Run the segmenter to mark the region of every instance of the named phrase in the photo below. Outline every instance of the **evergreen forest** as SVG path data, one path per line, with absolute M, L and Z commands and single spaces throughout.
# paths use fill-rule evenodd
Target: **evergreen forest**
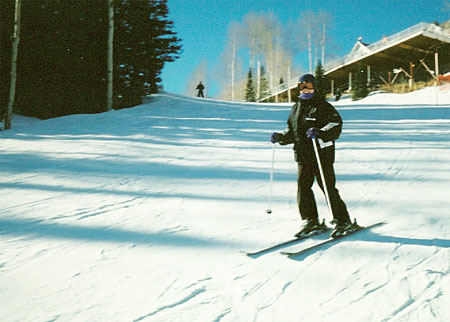
M 106 110 L 107 90 L 108 12 L 108 0 L 21 0 L 20 41 L 17 60 L 17 71 L 14 113 L 46 119 L 71 114 L 102 112 Z M 118 109 L 134 106 L 141 103 L 143 96 L 159 91 L 161 79 L 160 75 L 165 63 L 176 60 L 181 53 L 181 41 L 173 30 L 173 23 L 168 18 L 167 0 L 112 0 L 114 15 L 113 64 L 113 108 Z M 15 0 L 1 0 L 0 6 L 0 107 L 4 115 L 8 99 L 10 80 L 12 35 L 14 26 Z

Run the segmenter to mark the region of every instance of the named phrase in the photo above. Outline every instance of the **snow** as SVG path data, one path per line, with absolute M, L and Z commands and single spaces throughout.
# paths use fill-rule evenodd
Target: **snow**
M 272 148 L 268 139 L 272 131 L 284 129 L 290 109 L 290 104 L 247 104 L 192 98 L 166 93 L 153 96 L 148 103 L 134 108 L 94 115 L 76 115 L 43 121 L 22 119 L 13 123 L 13 130 L 0 132 L 0 186 L 2 193 L 0 208 L 0 321 L 398 321 L 450 321 L 450 274 L 450 91 L 429 88 L 407 94 L 377 93 L 355 103 L 346 98 L 334 103 L 344 119 L 344 130 L 337 144 L 336 170 L 339 190 L 352 215 L 363 226 L 385 219 L 387 223 L 292 260 L 276 251 L 253 260 L 241 251 L 254 251 L 291 238 L 298 230 L 300 222 L 296 207 L 296 168 L 291 147 L 276 147 L 272 213 L 267 215 Z M 331 220 L 322 194 L 315 188 L 321 218 Z M 282 250 L 295 250 L 314 244 L 319 236 Z

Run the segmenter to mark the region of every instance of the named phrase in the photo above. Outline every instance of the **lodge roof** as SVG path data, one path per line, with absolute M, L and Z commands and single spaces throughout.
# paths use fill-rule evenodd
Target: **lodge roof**
M 426 56 L 437 52 L 444 55 L 449 55 L 450 43 L 450 28 L 443 28 L 434 24 L 428 24 L 423 22 L 406 29 L 389 37 L 384 37 L 380 40 L 372 44 L 367 45 L 358 40 L 350 53 L 342 58 L 327 63 L 324 67 L 325 75 L 329 75 L 343 68 L 365 60 L 365 63 L 371 64 L 388 63 L 387 66 L 396 65 L 399 63 L 407 63 L 425 58 Z
M 342 82 L 346 81 L 348 77 L 348 73 L 356 71 L 359 64 L 369 65 L 373 70 L 386 71 L 401 68 L 407 69 L 411 62 L 419 66 L 422 62 L 434 66 L 434 54 L 438 52 L 440 61 L 445 61 L 450 62 L 450 20 L 440 25 L 436 23 L 420 23 L 388 37 L 384 37 L 380 40 L 372 44 L 365 44 L 360 37 L 353 47 L 349 54 L 325 64 L 324 67 L 324 73 L 328 79 L 334 79 L 338 82 Z M 298 76 L 288 82 L 272 89 L 272 96 L 278 95 L 290 89 L 296 88 Z M 448 70 L 442 70 L 442 72 L 448 72 Z

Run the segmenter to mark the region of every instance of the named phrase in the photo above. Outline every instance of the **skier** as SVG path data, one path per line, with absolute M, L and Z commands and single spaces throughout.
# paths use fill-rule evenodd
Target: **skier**
M 325 192 L 320 175 L 312 140 L 317 140 L 319 148 L 319 154 L 329 198 L 330 206 L 334 218 L 332 222 L 336 225 L 331 237 L 344 235 L 346 231 L 351 229 L 352 225 L 346 206 L 336 188 L 336 179 L 333 165 L 335 158 L 335 150 L 334 141 L 338 139 L 342 130 L 342 119 L 334 107 L 325 100 L 318 97 L 315 77 L 310 74 L 305 74 L 299 78 L 298 88 L 300 93 L 299 101 L 294 104 L 287 122 L 289 127 L 282 133 L 273 132 L 271 136 L 271 142 L 283 145 L 294 144 L 295 159 L 298 164 L 298 186 L 297 199 L 298 207 L 303 224 L 300 230 L 295 236 L 299 237 L 311 234 L 318 231 L 323 231 L 327 229 L 326 225 L 319 223 L 317 207 L 312 188 L 315 177 L 321 189 Z
M 339 101 L 342 95 L 342 93 L 340 89 L 338 88 L 337 88 L 335 96 L 335 101 Z
M 200 81 L 196 88 L 198 91 L 198 92 L 197 96 L 200 97 L 204 97 L 203 91 L 205 88 L 205 87 L 202 83 L 202 81 Z

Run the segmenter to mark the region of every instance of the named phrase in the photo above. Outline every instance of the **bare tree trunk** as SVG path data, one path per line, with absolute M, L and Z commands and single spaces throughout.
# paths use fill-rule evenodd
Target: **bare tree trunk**
M 276 32 L 274 36 L 274 43 L 275 51 L 273 56 L 274 56 L 271 71 L 270 69 L 269 80 L 269 87 L 271 91 L 275 87 L 280 84 L 279 83 L 280 77 L 281 61 L 284 57 L 284 52 L 283 54 L 281 43 L 282 43 L 281 36 L 281 31 L 279 26 L 275 27 Z
M 227 41 L 223 52 L 221 56 L 221 67 L 215 75 L 220 83 L 221 91 L 220 96 L 224 99 L 233 101 L 237 100 L 239 90 L 237 80 L 236 80 L 239 74 L 239 63 L 240 61 L 237 52 L 239 50 L 242 43 L 242 38 L 243 30 L 242 25 L 236 22 L 231 22 L 227 29 Z
M 277 71 L 276 60 L 278 56 L 276 51 L 274 54 L 273 51 L 269 51 L 267 54 L 268 58 L 268 62 L 267 64 L 269 68 L 268 67 L 268 72 L 265 73 L 268 75 L 268 86 L 270 90 L 274 87 L 273 85 L 273 81 L 275 77 L 274 75 Z M 274 57 L 275 55 L 275 59 Z
M 307 34 L 308 40 L 308 47 L 309 65 L 309 73 L 313 74 L 312 73 L 312 33 L 311 26 L 309 23 L 308 28 Z
M 17 65 L 18 47 L 20 40 L 20 18 L 21 4 L 21 0 L 16 0 L 15 5 L 15 19 L 13 39 L 12 48 L 11 73 L 10 86 L 9 99 L 7 109 L 7 114 L 5 120 L 5 129 L 7 130 L 11 128 L 11 120 L 13 112 L 13 108 L 15 97 L 16 84 L 17 72 Z
M 235 77 L 236 59 L 236 44 L 237 43 L 233 42 L 232 49 L 232 53 L 231 72 L 231 101 L 235 101 Z
M 274 71 L 270 74 L 273 75 L 270 80 L 270 84 L 269 88 L 271 89 L 275 86 L 279 85 L 279 81 L 280 79 L 279 75 L 279 71 L 281 67 L 279 61 L 280 63 L 280 51 L 281 51 L 278 47 L 275 53 L 275 66 Z
M 113 51 L 114 29 L 114 7 L 113 0 L 108 0 L 108 46 L 107 69 L 107 105 L 106 110 L 111 111 L 113 107 Z
M 287 83 L 288 95 L 288 102 L 291 103 L 292 101 L 290 85 L 291 71 L 291 63 L 289 62 L 287 69 L 287 81 L 286 85 Z
M 321 51 L 322 49 L 321 56 L 321 61 L 323 67 L 325 64 L 325 54 L 326 36 L 326 23 L 324 20 L 323 25 L 321 41 Z

